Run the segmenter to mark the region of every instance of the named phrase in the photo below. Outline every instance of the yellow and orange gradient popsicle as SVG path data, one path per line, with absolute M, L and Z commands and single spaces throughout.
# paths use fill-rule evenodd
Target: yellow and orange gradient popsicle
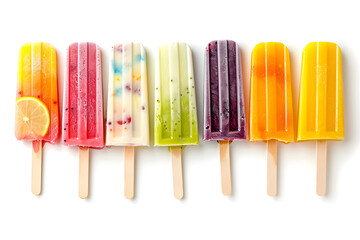
M 41 190 L 42 147 L 42 141 L 53 143 L 57 142 L 59 135 L 58 95 L 57 82 L 57 77 L 56 54 L 55 49 L 48 43 L 36 42 L 38 43 L 27 43 L 22 46 L 20 50 L 18 66 L 18 73 L 16 101 L 15 134 L 18 140 L 29 140 L 33 141 L 33 153 L 32 192 L 36 195 L 40 194 Z M 38 115 L 34 116 L 35 113 L 39 113 Z
M 325 42 L 312 42 L 307 45 L 303 51 L 302 58 L 301 80 L 300 91 L 299 113 L 298 134 L 297 141 L 317 140 L 317 194 L 321 196 L 326 193 L 326 140 L 337 140 L 339 141 L 344 139 L 344 124 L 343 101 L 342 70 L 341 50 L 335 43 Z
M 277 149 L 277 141 L 288 143 L 294 141 L 293 109 L 290 66 L 289 55 L 287 47 L 281 43 L 271 42 L 257 44 L 252 52 L 251 61 L 251 78 L 250 111 L 250 141 L 267 141 L 268 153 L 268 194 L 272 196 L 277 194 L 277 161 L 276 157 Z

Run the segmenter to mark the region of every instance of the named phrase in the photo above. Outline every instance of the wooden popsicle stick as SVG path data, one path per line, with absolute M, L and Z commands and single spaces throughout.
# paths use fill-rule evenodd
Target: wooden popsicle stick
M 89 148 L 87 147 L 79 147 L 79 197 L 83 199 L 85 199 L 88 197 L 89 189 Z
M 327 161 L 326 157 L 327 151 L 327 141 L 320 140 L 316 143 L 317 163 L 317 170 L 316 185 L 316 189 L 317 195 L 322 196 L 326 195 L 326 177 Z
M 182 199 L 183 197 L 183 179 L 182 166 L 181 151 L 181 147 L 171 147 L 172 163 L 173 179 L 174 197 L 178 199 Z
M 134 147 L 127 147 L 126 145 L 125 150 L 125 161 L 124 184 L 124 193 L 126 198 L 128 199 L 132 199 L 134 196 L 134 185 L 135 165 L 135 161 L 134 157 L 135 149 Z
M 31 190 L 34 195 L 38 195 L 41 193 L 42 189 L 42 141 L 33 141 L 32 144 L 32 177 Z
M 276 196 L 277 194 L 277 140 L 270 140 L 268 141 L 267 142 L 267 192 L 269 196 Z
M 221 179 L 222 191 L 223 195 L 230 195 L 232 190 L 231 181 L 231 171 L 230 152 L 229 146 L 230 142 L 228 141 L 219 141 L 220 153 L 220 159 L 221 175 Z

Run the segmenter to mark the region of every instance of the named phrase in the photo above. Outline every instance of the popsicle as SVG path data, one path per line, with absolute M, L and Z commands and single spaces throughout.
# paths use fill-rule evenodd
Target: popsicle
M 294 141 L 293 109 L 290 66 L 289 55 L 287 47 L 281 43 L 271 42 L 257 44 L 251 54 L 251 82 L 250 105 L 250 141 L 267 141 L 267 162 L 268 166 L 267 175 L 267 189 L 268 195 L 273 196 L 277 194 L 277 141 L 285 143 L 289 143 Z
M 317 140 L 317 178 L 316 191 L 318 195 L 323 196 L 326 192 L 326 141 L 333 140 L 340 141 L 344 139 L 344 124 L 343 101 L 342 70 L 341 50 L 335 43 L 325 42 L 312 42 L 307 45 L 303 51 L 302 58 L 300 94 L 298 130 L 297 141 Z
M 134 168 L 135 164 L 134 157 L 134 147 L 141 146 L 149 146 L 149 121 L 147 79 L 146 56 L 145 50 L 141 44 L 137 43 L 128 43 L 124 44 L 117 44 L 112 48 L 108 97 L 108 102 L 106 136 L 106 146 L 125 146 L 125 177 L 124 181 L 125 197 L 129 199 L 133 198 L 134 194 Z
M 243 90 L 240 49 L 234 41 L 228 40 L 218 40 L 209 43 L 205 51 L 205 73 L 204 96 L 204 140 L 214 140 L 219 142 L 220 148 L 221 177 L 222 187 L 222 191 L 224 195 L 231 195 L 231 177 L 230 160 L 229 143 L 234 140 L 246 140 L 246 129 Z
M 181 199 L 183 196 L 183 187 L 182 170 L 181 153 L 182 147 L 189 145 L 195 145 L 199 144 L 198 137 L 197 117 L 196 108 L 195 89 L 193 67 L 192 54 L 188 45 L 184 43 L 173 43 L 160 46 L 156 72 L 155 95 L 155 121 L 154 146 L 169 146 L 172 156 L 173 174 L 174 194 L 176 198 Z
M 15 129 L 15 134 L 18 140 L 27 140 L 32 141 L 32 193 L 38 196 L 41 192 L 42 176 L 42 147 L 45 142 L 56 143 L 59 137 L 58 93 L 57 86 L 57 76 L 56 53 L 54 47 L 48 43 L 38 42 L 27 43 L 22 46 L 20 50 L 18 66 L 18 78 L 17 83 Z
M 85 42 L 83 43 L 74 43 L 70 45 L 67 51 L 67 57 L 65 77 L 64 90 L 63 119 L 63 144 L 69 146 L 79 146 L 79 196 L 82 198 L 88 198 L 89 166 L 89 148 L 95 148 L 100 149 L 104 147 L 103 103 L 102 92 L 102 76 L 101 51 L 97 44 Z

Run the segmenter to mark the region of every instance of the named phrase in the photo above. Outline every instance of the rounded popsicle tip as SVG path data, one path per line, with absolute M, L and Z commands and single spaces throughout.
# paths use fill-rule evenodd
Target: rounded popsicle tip
M 96 44 L 92 42 L 73 42 L 75 43 L 71 43 L 69 46 L 69 49 L 77 49 L 81 46 L 87 45 L 88 47 L 92 47 L 98 49 L 96 50 L 100 50 L 99 46 Z
M 31 49 L 35 46 L 38 47 L 42 47 L 49 48 L 53 51 L 55 51 L 55 49 L 52 44 L 45 42 L 28 42 L 26 43 L 25 43 L 21 46 L 20 51 L 20 52 L 25 51 L 29 49 Z
M 164 50 L 168 48 L 168 49 L 172 48 L 176 48 L 181 49 L 179 48 L 185 49 L 189 52 L 191 52 L 191 49 L 187 43 L 181 42 L 172 42 L 170 43 L 164 44 L 159 47 L 160 51 Z
M 268 48 L 270 47 L 275 48 L 284 48 L 288 53 L 288 49 L 287 46 L 280 42 L 263 42 L 256 44 L 252 51 L 252 55 L 258 51 L 264 51 Z
M 303 51 L 303 55 L 305 52 L 306 51 L 315 51 L 321 47 L 330 48 L 336 48 L 337 52 L 338 50 L 341 55 L 341 50 L 339 46 L 336 43 L 323 41 L 318 41 L 320 42 L 311 42 L 306 45 Z
M 122 52 L 124 47 L 128 47 L 132 46 L 131 47 L 135 46 L 139 48 L 142 52 L 143 51 L 145 50 L 144 46 L 140 43 L 134 42 L 129 42 L 127 43 L 118 43 L 113 46 L 112 47 L 113 50 L 116 51 Z
M 207 44 L 206 51 L 212 50 L 213 49 L 217 49 L 217 47 L 218 43 L 222 42 L 222 43 L 226 42 L 229 45 L 235 45 L 238 49 L 239 47 L 239 46 L 235 41 L 231 40 L 214 40 L 212 41 Z

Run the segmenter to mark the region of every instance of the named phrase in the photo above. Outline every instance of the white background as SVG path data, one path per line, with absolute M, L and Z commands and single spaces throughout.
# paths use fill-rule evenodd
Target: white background
M 359 111 L 359 74 L 360 62 L 359 13 L 354 1 L 304 1 L 230 1 L 226 0 L 210 1 L 139 1 L 38 1 L 1 1 L 0 6 L 1 52 L 0 59 L 1 86 L 0 91 L 2 110 L 0 119 L 1 145 L 0 174 L 0 239 L 205 239 L 359 239 L 360 194 Z M 279 183 L 278 196 L 273 198 L 266 196 L 266 143 L 235 142 L 231 144 L 233 195 L 229 197 L 222 196 L 220 186 L 220 172 L 218 146 L 216 142 L 200 142 L 199 146 L 189 147 L 183 150 L 185 190 L 185 198 L 179 202 L 173 196 L 170 154 L 166 147 L 136 150 L 136 198 L 130 202 L 123 197 L 123 148 L 115 148 L 91 151 L 91 183 L 90 196 L 86 201 L 78 198 L 78 149 L 69 147 L 46 144 L 44 148 L 43 193 L 38 198 L 30 192 L 31 166 L 31 144 L 15 140 L 14 132 L 14 108 L 18 50 L 23 43 L 31 41 L 44 41 L 52 43 L 57 49 L 59 89 L 61 101 L 64 76 L 64 60 L 66 48 L 70 43 L 77 41 L 94 41 L 103 49 L 103 64 L 104 92 L 106 97 L 109 60 L 109 51 L 114 43 L 130 41 L 141 42 L 147 49 L 151 122 L 153 127 L 154 73 L 156 51 L 161 44 L 173 41 L 188 42 L 193 52 L 200 137 L 203 131 L 202 85 L 203 79 L 203 51 L 208 42 L 217 39 L 231 39 L 237 41 L 242 51 L 245 92 L 247 110 L 249 105 L 249 66 L 251 49 L 259 42 L 270 41 L 279 41 L 288 46 L 290 53 L 294 101 L 297 107 L 301 52 L 304 46 L 310 41 L 334 41 L 342 48 L 345 116 L 345 141 L 328 143 L 328 193 L 326 197 L 318 197 L 315 193 L 315 142 L 279 144 L 278 154 L 279 170 Z

